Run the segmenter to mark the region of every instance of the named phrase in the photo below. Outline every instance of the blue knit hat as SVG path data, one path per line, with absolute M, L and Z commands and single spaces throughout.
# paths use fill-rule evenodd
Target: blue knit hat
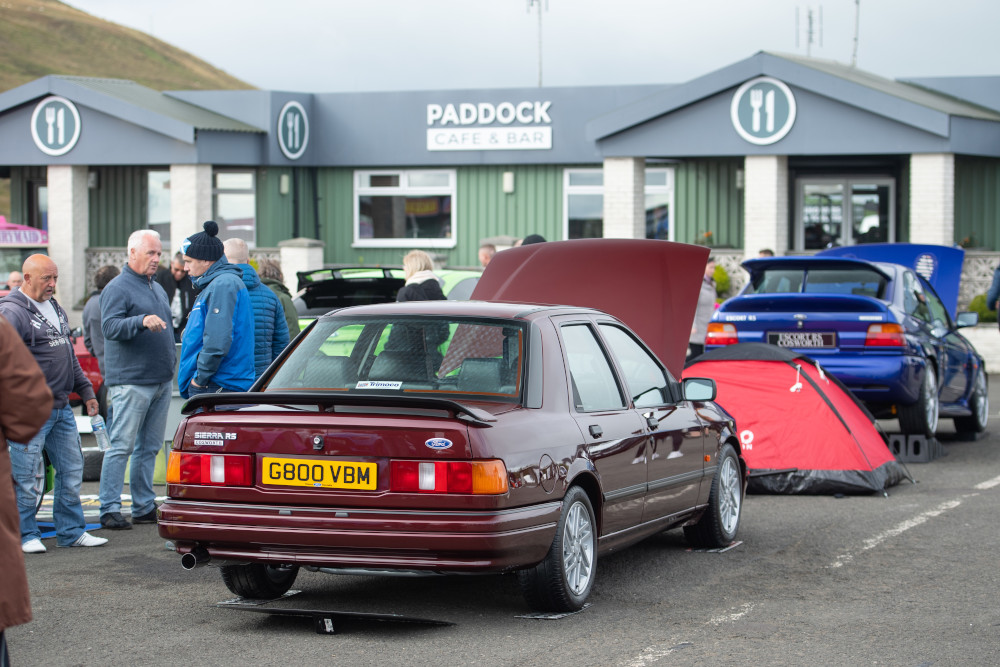
M 203 260 L 216 261 L 224 255 L 223 243 L 217 237 L 219 226 L 215 221 L 210 220 L 203 223 L 204 231 L 191 235 L 181 243 L 181 252 L 190 258 Z

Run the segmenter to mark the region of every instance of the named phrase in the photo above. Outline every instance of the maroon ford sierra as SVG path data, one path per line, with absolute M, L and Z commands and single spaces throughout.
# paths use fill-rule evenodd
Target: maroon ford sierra
M 739 527 L 746 476 L 733 421 L 713 400 L 716 388 L 710 379 L 678 379 L 630 328 L 608 313 L 580 306 L 474 301 L 435 301 L 349 307 L 318 318 L 249 392 L 198 396 L 187 402 L 168 463 L 168 498 L 160 508 L 159 535 L 173 541 L 185 567 L 217 564 L 228 589 L 247 598 L 274 598 L 289 590 L 300 568 L 330 572 L 475 574 L 517 571 L 527 603 L 542 611 L 570 611 L 582 608 L 594 584 L 597 556 L 664 530 L 682 527 L 687 538 L 697 545 L 722 546 L 732 543 Z

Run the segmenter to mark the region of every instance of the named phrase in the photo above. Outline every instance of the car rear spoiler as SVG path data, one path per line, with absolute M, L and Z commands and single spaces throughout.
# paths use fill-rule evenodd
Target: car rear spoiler
M 233 406 L 244 407 L 270 405 L 275 406 L 315 406 L 322 412 L 334 412 L 339 406 L 350 406 L 373 409 L 388 409 L 397 413 L 409 410 L 443 410 L 455 413 L 455 417 L 479 426 L 491 426 L 497 418 L 487 411 L 466 405 L 453 400 L 433 397 L 345 394 L 337 392 L 243 392 L 202 394 L 190 398 L 182 408 L 182 414 L 191 415 L 201 410 L 214 411 L 223 406 Z
M 817 255 L 811 256 L 792 256 L 755 258 L 744 260 L 741 264 L 752 276 L 767 269 L 783 268 L 787 269 L 800 268 L 809 270 L 814 269 L 856 268 L 861 267 L 872 270 L 887 280 L 892 280 L 891 276 L 882 268 L 870 261 L 843 257 L 821 257 Z

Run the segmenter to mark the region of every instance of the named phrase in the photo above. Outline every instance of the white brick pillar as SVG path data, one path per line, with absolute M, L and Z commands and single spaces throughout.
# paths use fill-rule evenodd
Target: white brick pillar
M 756 257 L 762 248 L 770 248 L 778 255 L 783 255 L 789 249 L 788 170 L 787 156 L 768 156 L 746 156 L 744 162 L 744 257 Z
M 910 160 L 909 240 L 913 243 L 923 243 L 950 246 L 954 245 L 954 155 L 949 153 L 943 154 L 912 154 Z
M 58 268 L 59 276 L 56 293 L 57 299 L 67 312 L 71 327 L 80 326 L 82 322 L 82 311 L 72 309 L 85 298 L 87 291 L 85 251 L 89 244 L 89 211 L 88 166 L 51 165 L 47 167 L 49 255 Z
M 171 236 L 170 256 L 179 250 L 181 241 L 194 233 L 202 231 L 204 222 L 211 219 L 213 214 L 212 201 L 212 165 L 170 165 L 171 221 L 170 232 Z
M 604 159 L 603 170 L 604 189 L 603 208 L 603 238 L 645 238 L 645 158 L 612 158 Z
M 324 243 L 319 240 L 304 238 L 294 238 L 279 242 L 280 262 L 285 284 L 294 296 L 298 290 L 297 272 L 301 272 L 322 269 L 324 265 Z

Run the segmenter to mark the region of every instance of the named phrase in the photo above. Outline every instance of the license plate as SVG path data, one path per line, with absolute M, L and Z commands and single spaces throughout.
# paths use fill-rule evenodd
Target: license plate
M 836 337 L 834 332 L 811 332 L 798 331 L 794 332 L 768 332 L 768 342 L 781 347 L 792 348 L 832 348 L 836 346 Z
M 377 482 L 377 464 L 373 463 L 363 462 L 271 457 L 264 457 L 262 464 L 262 480 L 264 484 L 286 486 L 360 490 L 375 490 Z

